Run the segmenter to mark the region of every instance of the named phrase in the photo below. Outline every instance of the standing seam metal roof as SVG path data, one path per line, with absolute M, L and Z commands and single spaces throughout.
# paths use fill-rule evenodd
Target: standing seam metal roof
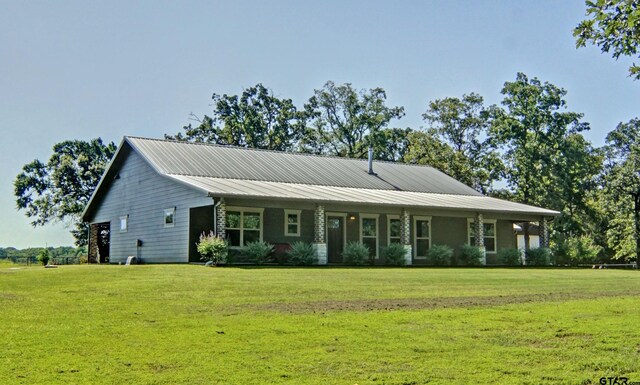
M 286 183 L 381 190 L 390 190 L 459 195 L 482 196 L 479 192 L 432 167 L 378 161 L 374 161 L 374 175 L 368 174 L 368 162 L 364 160 L 241 148 L 237 147 L 132 137 L 124 139 L 161 174 Z

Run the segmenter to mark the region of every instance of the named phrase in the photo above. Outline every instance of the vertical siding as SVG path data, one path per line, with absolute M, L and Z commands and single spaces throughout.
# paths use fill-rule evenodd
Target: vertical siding
M 145 262 L 153 263 L 188 262 L 189 220 L 189 208 L 211 204 L 212 200 L 204 193 L 187 187 L 159 175 L 135 152 L 130 152 L 119 171 L 119 178 L 112 181 L 91 222 L 111 222 L 110 263 L 124 262 L 128 256 L 139 256 Z M 175 216 L 175 223 L 173 227 L 164 228 L 164 209 L 176 207 Z M 128 231 L 120 232 L 120 216 L 128 215 Z M 135 242 L 140 239 L 144 245 L 138 249 Z

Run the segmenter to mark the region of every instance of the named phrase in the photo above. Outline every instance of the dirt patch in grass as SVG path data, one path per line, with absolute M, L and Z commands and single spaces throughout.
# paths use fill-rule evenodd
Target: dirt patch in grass
M 317 313 L 339 311 L 378 311 L 433 309 L 480 307 L 487 307 L 517 304 L 543 302 L 560 302 L 573 300 L 636 296 L 640 295 L 640 290 L 623 291 L 596 293 L 572 292 L 568 293 L 551 293 L 516 295 L 484 296 L 450 297 L 424 298 L 376 299 L 332 301 L 323 301 L 288 303 L 275 303 L 247 306 L 254 310 L 261 311 L 273 311 L 291 313 Z

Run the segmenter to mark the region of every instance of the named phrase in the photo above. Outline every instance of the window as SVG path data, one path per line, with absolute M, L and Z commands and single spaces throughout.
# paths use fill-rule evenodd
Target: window
M 388 240 L 388 244 L 395 243 L 401 243 L 401 221 L 398 215 L 387 215 L 387 226 Z
M 120 231 L 123 232 L 127 232 L 128 228 L 128 215 L 126 215 L 120 217 Z
M 369 248 L 371 257 L 377 257 L 378 251 L 378 215 L 368 214 L 360 214 L 360 238 L 361 243 Z
M 431 217 L 414 216 L 414 241 L 415 259 L 425 259 L 430 248 L 431 244 Z
M 496 233 L 496 219 L 490 220 L 485 219 L 483 222 L 484 237 L 484 241 L 485 249 L 487 253 L 496 253 L 497 246 Z M 470 218 L 468 220 L 468 241 L 470 245 L 475 245 L 474 226 L 475 220 Z
M 175 206 L 174 208 L 166 209 L 164 211 L 164 227 L 173 227 L 175 223 Z
M 285 224 L 284 222 L 285 230 L 285 236 L 300 236 L 300 220 L 301 210 L 284 210 L 285 216 Z
M 226 224 L 225 229 L 228 242 L 231 247 L 241 247 L 251 242 L 262 241 L 262 225 L 263 209 L 239 208 L 228 207 L 226 214 Z

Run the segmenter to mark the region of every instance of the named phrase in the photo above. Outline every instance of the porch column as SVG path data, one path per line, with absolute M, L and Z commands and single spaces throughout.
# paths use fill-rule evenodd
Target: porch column
M 539 225 L 539 233 L 540 247 L 543 248 L 548 248 L 549 246 L 549 233 L 548 222 L 547 218 L 543 216 L 540 220 Z
M 89 227 L 88 250 L 88 263 L 99 263 L 98 250 L 98 232 L 96 224 L 90 224 Z
M 226 204 L 223 197 L 216 206 L 216 210 L 215 215 L 216 213 L 215 233 L 218 237 L 222 238 L 226 238 L 226 230 L 225 232 L 226 224 Z
M 327 247 L 325 229 L 325 209 L 323 205 L 317 203 L 314 215 L 314 236 L 313 245 L 318 265 L 327 265 Z
M 401 225 L 400 230 L 401 242 L 405 249 L 405 265 L 412 265 L 412 248 L 410 234 L 410 214 L 407 210 L 403 208 L 401 214 Z
M 484 228 L 483 217 L 482 213 L 478 212 L 475 214 L 474 225 L 474 238 L 475 242 L 474 246 L 478 247 L 481 251 L 483 256 L 482 259 L 482 264 L 486 266 L 486 249 L 484 243 Z

